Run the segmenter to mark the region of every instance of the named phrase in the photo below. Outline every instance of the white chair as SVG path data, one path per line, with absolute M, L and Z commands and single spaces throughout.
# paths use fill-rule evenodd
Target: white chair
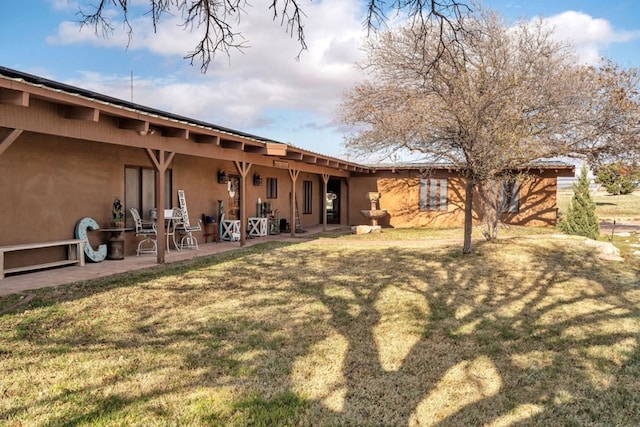
M 191 249 L 198 249 L 197 239 L 191 233 L 202 230 L 201 223 L 199 219 L 197 225 L 190 225 L 189 215 L 186 202 L 184 190 L 178 190 L 179 203 L 182 216 L 182 221 L 175 225 L 175 230 L 182 234 L 179 244 L 180 249 L 188 248 Z
M 238 241 L 240 240 L 240 227 L 241 223 L 240 220 L 226 220 L 224 214 L 223 214 L 220 221 L 221 229 L 221 240 Z
M 166 234 L 166 241 L 167 239 L 166 247 L 167 253 L 170 253 L 170 241 L 173 241 L 174 248 L 179 251 L 181 250 L 181 246 L 176 240 L 176 231 L 178 228 L 183 229 L 183 216 L 181 208 L 172 208 L 174 209 L 165 210 L 165 214 L 171 212 L 170 216 L 165 216 L 165 221 L 167 221 Z
M 144 254 L 157 254 L 157 244 L 156 235 L 157 237 L 156 222 L 143 221 L 138 211 L 134 208 L 129 208 L 130 211 L 134 220 L 136 236 L 142 236 L 145 238 L 139 242 L 137 249 L 137 255 Z

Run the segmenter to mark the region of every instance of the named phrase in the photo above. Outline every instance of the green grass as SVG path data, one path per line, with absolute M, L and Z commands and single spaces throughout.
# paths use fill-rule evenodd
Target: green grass
M 596 213 L 600 219 L 625 218 L 640 220 L 640 192 L 637 191 L 632 194 L 624 195 L 610 195 L 605 191 L 601 190 L 592 195 L 596 205 Z M 573 195 L 573 190 L 569 189 L 565 189 L 557 191 L 557 202 L 560 213 L 566 213 L 568 206 Z
M 117 426 L 428 425 L 547 426 L 552 425 L 635 426 L 640 418 L 640 284 L 637 267 L 629 263 L 601 261 L 579 238 L 519 237 L 491 242 L 476 241 L 473 255 L 461 256 L 459 243 L 436 246 L 416 230 L 385 230 L 383 240 L 333 234 L 312 242 L 296 244 L 272 243 L 111 278 L 38 290 L 34 300 L 0 317 L 0 424 L 11 426 Z M 7 307 L 16 299 L 0 300 Z M 450 230 L 444 236 L 461 236 Z M 512 227 L 504 233 L 520 233 Z

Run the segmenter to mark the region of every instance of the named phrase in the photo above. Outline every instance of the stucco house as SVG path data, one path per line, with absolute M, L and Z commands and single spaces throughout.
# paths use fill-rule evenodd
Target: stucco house
M 370 223 L 359 211 L 370 208 L 367 191 L 380 191 L 380 207 L 388 211 L 382 225 L 391 227 L 456 225 L 462 223 L 464 186 L 457 172 L 446 167 L 432 168 L 427 178 L 424 174 L 425 165 L 364 165 L 301 149 L 295 146 L 150 108 L 0 66 L 0 218 L 0 247 L 73 238 L 75 226 L 81 218 L 93 218 L 102 228 L 111 226 L 113 200 L 118 197 L 124 204 L 127 231 L 123 233 L 127 255 L 135 254 L 137 242 L 129 209 L 135 207 L 146 220 L 154 213 L 159 224 L 164 220 L 164 210 L 178 205 L 178 190 L 184 191 L 192 221 L 201 219 L 202 215 L 220 220 L 221 210 L 227 218 L 241 221 L 240 245 L 244 244 L 248 218 L 268 214 L 273 222 L 290 225 L 283 232 L 295 234 L 298 229 L 323 224 L 357 225 Z M 504 217 L 505 221 L 525 225 L 554 225 L 556 220 L 555 197 L 557 177 L 574 176 L 574 166 L 549 162 L 536 167 L 530 180 L 517 186 Z M 38 258 L 65 256 L 63 247 L 4 254 L 4 267 L 36 262 Z M 165 244 L 163 227 L 158 227 L 158 262 L 164 262 Z M 90 246 L 98 246 L 108 237 L 105 233 L 90 233 Z M 195 237 L 203 244 L 204 231 L 195 232 Z

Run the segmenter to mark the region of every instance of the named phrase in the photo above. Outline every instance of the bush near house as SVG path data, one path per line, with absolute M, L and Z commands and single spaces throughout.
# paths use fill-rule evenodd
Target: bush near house
M 598 219 L 596 213 L 596 205 L 591 196 L 589 189 L 589 181 L 586 167 L 582 167 L 578 181 L 573 185 L 574 195 L 568 207 L 566 215 L 562 219 L 559 224 L 559 228 L 564 232 L 571 235 L 578 235 L 593 239 L 598 239 L 600 232 Z

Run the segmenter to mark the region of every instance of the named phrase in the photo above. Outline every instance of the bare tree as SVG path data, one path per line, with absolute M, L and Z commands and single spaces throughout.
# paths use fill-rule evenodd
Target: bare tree
M 426 22 L 421 27 L 410 26 L 369 39 L 367 47 L 368 59 L 361 65 L 371 76 L 370 80 L 353 88 L 344 98 L 340 115 L 342 122 L 356 129 L 347 139 L 347 147 L 357 153 L 381 153 L 392 156 L 403 150 L 422 154 L 428 162 L 454 164 L 466 179 L 464 253 L 471 253 L 472 207 L 474 189 L 478 188 L 488 221 L 486 235 L 493 239 L 497 231 L 496 181 L 513 178 L 514 174 L 527 169 L 534 161 L 562 156 L 580 156 L 591 161 L 637 150 L 638 130 L 638 74 L 636 70 L 622 70 L 610 62 L 598 67 L 579 66 L 571 46 L 553 41 L 552 32 L 541 19 L 535 24 L 521 22 L 516 28 L 508 27 L 496 13 L 487 10 L 463 21 L 464 32 L 444 31 L 435 22 Z M 441 42 L 449 48 L 435 60 Z
M 163 15 L 176 13 L 181 15 L 185 30 L 198 31 L 201 35 L 200 40 L 193 50 L 184 57 L 193 63 L 197 60 L 200 64 L 201 71 L 206 72 L 216 53 L 220 51 L 230 56 L 231 50 L 242 50 L 246 47 L 242 34 L 235 31 L 235 27 L 251 5 L 247 0 L 149 0 L 150 10 L 146 13 L 151 16 L 153 28 L 156 32 Z M 461 19 L 470 9 L 469 2 L 461 0 L 394 0 L 390 6 L 383 0 L 366 0 L 367 12 L 364 25 L 369 32 L 375 32 L 384 26 L 389 12 L 394 10 L 398 12 L 405 11 L 412 21 L 422 24 L 431 20 L 437 21 L 442 34 L 446 31 L 456 33 L 462 31 Z M 131 0 L 100 0 L 95 4 L 88 4 L 85 10 L 81 7 L 78 13 L 81 25 L 92 27 L 97 35 L 108 36 L 115 28 L 112 19 L 112 8 L 116 12 L 115 16 L 120 16 L 128 32 L 129 40 L 133 35 L 133 27 L 130 20 L 133 9 Z M 300 45 L 300 53 L 308 48 L 305 39 L 305 13 L 303 9 L 304 0 L 268 0 L 267 8 L 274 21 L 278 22 L 291 37 L 296 37 Z M 444 41 L 438 45 L 438 52 L 446 51 L 448 45 Z

